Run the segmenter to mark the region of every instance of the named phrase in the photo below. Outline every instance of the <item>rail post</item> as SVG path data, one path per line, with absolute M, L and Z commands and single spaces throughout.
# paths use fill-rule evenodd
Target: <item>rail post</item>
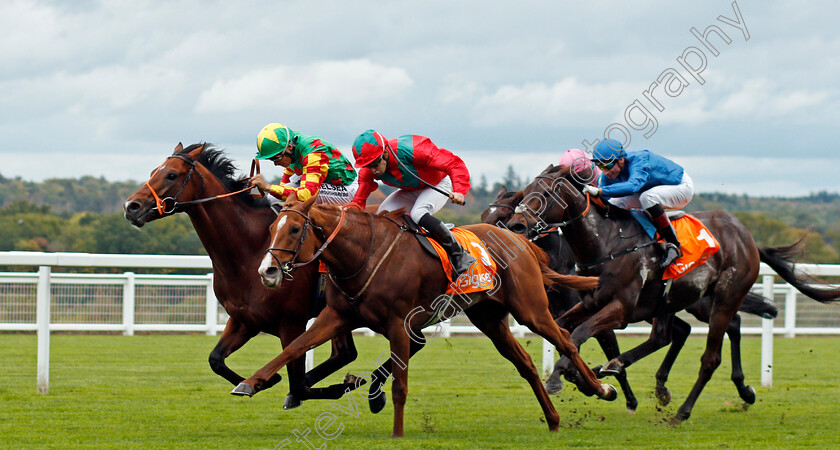
M 37 333 L 37 343 L 38 347 L 37 358 L 37 389 L 40 394 L 47 394 L 49 391 L 49 373 L 50 351 L 50 317 L 51 285 L 50 281 L 51 271 L 51 266 L 40 266 L 38 274 L 37 300 L 36 311 Z

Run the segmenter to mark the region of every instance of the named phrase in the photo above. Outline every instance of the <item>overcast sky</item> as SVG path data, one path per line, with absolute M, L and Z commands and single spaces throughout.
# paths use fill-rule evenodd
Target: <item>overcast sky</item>
M 422 134 L 464 158 L 475 182 L 483 173 L 491 183 L 500 180 L 508 164 L 531 178 L 568 148 L 583 148 L 608 133 L 636 150 L 649 149 L 682 163 L 700 191 L 795 196 L 823 190 L 838 192 L 840 101 L 840 13 L 833 2 L 717 0 L 680 4 L 672 1 L 367 1 L 0 1 L 0 175 L 34 181 L 90 175 L 142 182 L 176 145 L 207 141 L 223 147 L 244 171 L 255 150 L 256 133 L 267 123 L 280 122 L 307 134 L 320 135 L 348 154 L 354 136 L 371 127 L 390 138 L 405 134 Z M 701 35 L 708 31 L 708 46 L 692 34 L 692 27 Z

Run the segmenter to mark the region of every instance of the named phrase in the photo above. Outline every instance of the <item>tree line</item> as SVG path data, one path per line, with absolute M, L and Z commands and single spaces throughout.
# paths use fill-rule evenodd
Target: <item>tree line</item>
M 186 215 L 178 214 L 173 217 L 149 223 L 141 230 L 134 229 L 122 216 L 122 204 L 143 184 L 132 181 L 110 182 L 102 178 L 56 179 L 34 182 L 5 178 L 0 175 L 0 251 L 18 250 L 27 251 L 144 254 L 206 254 Z M 807 233 L 804 261 L 822 263 L 840 263 L 840 194 L 821 192 L 805 197 L 793 198 L 755 197 L 719 193 L 696 194 L 687 211 L 721 209 L 734 213 L 749 229 L 760 246 L 776 246 L 790 244 Z M 532 180 L 527 176 L 520 176 L 509 166 L 505 178 L 490 186 L 483 175 L 474 181 L 465 206 L 449 204 L 438 214 L 442 219 L 460 225 L 479 222 L 481 213 L 493 200 L 500 189 L 519 190 Z

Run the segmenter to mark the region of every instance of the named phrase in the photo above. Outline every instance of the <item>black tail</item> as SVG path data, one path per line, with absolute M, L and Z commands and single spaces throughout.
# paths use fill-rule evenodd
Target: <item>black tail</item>
M 761 261 L 767 264 L 782 278 L 802 293 L 811 298 L 823 303 L 827 303 L 840 300 L 840 288 L 833 286 L 829 288 L 816 288 L 807 282 L 816 282 L 812 277 L 804 276 L 797 276 L 794 270 L 795 266 L 794 258 L 802 254 L 801 246 L 805 237 L 788 246 L 775 248 L 771 247 L 759 248 L 760 257 Z
M 765 319 L 773 319 L 777 317 L 778 311 L 776 307 L 772 301 L 762 296 L 750 292 L 747 295 L 739 311 L 758 316 Z

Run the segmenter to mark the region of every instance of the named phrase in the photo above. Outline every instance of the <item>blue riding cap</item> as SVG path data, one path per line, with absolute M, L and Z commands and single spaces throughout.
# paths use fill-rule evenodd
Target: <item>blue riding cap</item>
M 594 163 L 608 162 L 615 161 L 626 156 L 626 154 L 621 143 L 613 139 L 605 139 L 597 144 L 593 152 L 593 155 L 591 159 Z

